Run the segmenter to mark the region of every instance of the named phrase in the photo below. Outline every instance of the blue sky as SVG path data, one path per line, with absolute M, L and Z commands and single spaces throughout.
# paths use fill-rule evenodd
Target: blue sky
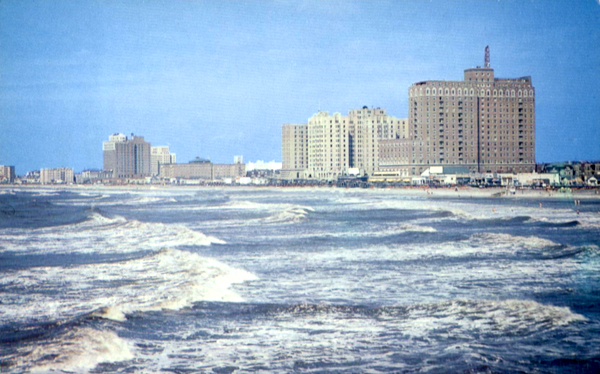
M 44 167 L 102 168 L 102 143 L 113 132 L 142 135 L 154 145 L 169 145 L 183 163 L 197 156 L 208 157 L 215 162 L 231 162 L 234 155 L 243 155 L 245 160 L 281 160 L 281 124 L 303 123 L 319 109 L 344 113 L 364 105 L 385 108 L 392 116 L 407 117 L 407 88 L 414 82 L 430 79 L 461 81 L 464 69 L 482 65 L 485 45 L 491 46 L 491 63 L 497 77 L 509 78 L 530 75 L 536 88 L 537 162 L 600 159 L 600 5 L 598 0 L 402 1 L 134 1 L 56 1 L 0 0 L 0 164 L 15 165 L 19 174 Z

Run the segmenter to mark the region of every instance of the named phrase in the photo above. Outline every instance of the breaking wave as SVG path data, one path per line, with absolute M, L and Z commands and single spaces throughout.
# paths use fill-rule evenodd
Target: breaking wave
M 272 313 L 294 316 L 294 318 L 308 318 L 320 315 L 336 315 L 340 318 L 371 318 L 398 326 L 402 334 L 412 337 L 434 337 L 436 333 L 485 334 L 494 336 L 517 335 L 551 330 L 569 324 L 589 321 L 585 316 L 572 312 L 569 308 L 542 304 L 535 301 L 525 300 L 505 300 L 501 301 L 481 300 L 453 300 L 435 303 L 418 304 L 407 306 L 387 306 L 372 308 L 364 306 L 356 306 L 325 304 L 300 304 L 276 308 Z
M 24 314 L 33 320 L 44 321 L 71 318 L 78 315 L 89 314 L 118 321 L 123 321 L 128 313 L 167 309 L 176 310 L 190 306 L 197 301 L 215 301 L 240 302 L 244 299 L 231 289 L 231 285 L 257 279 L 254 275 L 243 270 L 234 268 L 213 259 L 202 257 L 194 253 L 173 249 L 164 249 L 145 257 L 121 262 L 89 264 L 76 267 L 40 267 L 6 273 L 0 282 L 0 286 L 8 290 L 25 288 L 45 290 L 43 293 L 33 293 L 5 300 L 0 305 L 0 315 L 4 316 L 5 322 L 18 321 Z
M 313 209 L 308 207 L 298 206 L 293 206 L 288 208 L 283 211 L 276 213 L 262 220 L 265 223 L 273 224 L 284 223 L 292 223 L 301 221 L 305 219 L 309 213 L 309 211 L 313 211 Z
M 96 211 L 92 211 L 87 220 L 77 224 L 34 230 L 15 230 L 14 235 L 7 236 L 4 245 L 4 250 L 33 254 L 40 253 L 126 253 L 161 249 L 167 247 L 192 246 L 207 246 L 213 244 L 226 244 L 223 240 L 192 230 L 181 224 L 168 224 L 128 220 L 120 216 L 109 218 Z M 33 236 L 37 242 L 33 247 L 30 242 Z
M 33 372 L 87 372 L 95 367 L 100 363 L 112 363 L 134 359 L 133 350 L 129 343 L 118 336 L 115 332 L 84 327 L 77 327 L 59 336 L 55 337 L 41 345 L 26 346 L 19 349 L 20 353 L 24 359 L 20 359 L 13 363 L 9 362 L 9 368 L 20 369 Z
M 533 236 L 524 237 L 501 233 L 477 233 L 470 236 L 469 243 L 478 247 L 486 248 L 486 244 L 494 244 L 494 249 L 508 248 L 517 249 L 521 248 L 528 249 L 532 249 L 548 247 L 558 247 L 562 245 L 546 239 Z

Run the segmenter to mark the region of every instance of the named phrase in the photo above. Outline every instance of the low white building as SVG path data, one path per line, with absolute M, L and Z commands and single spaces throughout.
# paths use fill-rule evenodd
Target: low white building
M 529 186 L 536 185 L 545 186 L 560 185 L 560 177 L 558 173 L 515 173 L 517 174 L 509 173 L 503 173 L 498 175 L 501 179 L 501 185 L 504 186 L 516 185 Z
M 432 166 L 424 171 L 421 175 L 421 177 L 432 182 L 436 182 L 442 185 L 455 185 L 469 180 L 469 169 L 465 167 L 459 166 Z

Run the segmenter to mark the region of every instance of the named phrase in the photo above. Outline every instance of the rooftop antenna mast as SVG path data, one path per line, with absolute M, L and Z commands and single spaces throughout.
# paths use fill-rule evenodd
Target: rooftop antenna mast
M 489 46 L 486 46 L 485 49 L 485 55 L 484 66 L 485 68 L 489 68 L 490 66 L 490 55 Z

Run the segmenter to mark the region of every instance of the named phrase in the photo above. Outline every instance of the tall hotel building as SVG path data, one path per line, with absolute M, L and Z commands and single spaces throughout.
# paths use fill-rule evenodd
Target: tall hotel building
M 114 134 L 109 137 L 109 141 L 103 143 L 103 171 L 112 171 L 112 178 L 139 178 L 151 175 L 151 144 L 145 141 L 143 137 L 132 135 L 131 140 L 122 134 Z
M 339 112 L 331 115 L 324 111 L 319 111 L 309 119 L 307 124 L 286 124 L 282 126 L 282 179 L 289 179 L 308 178 L 312 179 L 333 180 L 348 173 L 349 168 L 359 169 L 361 173 L 369 175 L 378 169 L 379 141 L 385 139 L 406 138 L 408 130 L 408 124 L 406 119 L 399 119 L 387 115 L 384 109 L 371 109 L 366 106 L 361 109 L 351 110 L 348 116 L 342 116 Z
M 489 63 L 489 48 L 486 46 L 485 66 L 464 70 L 464 81 L 424 81 L 413 84 L 409 89 L 409 138 L 382 142 L 380 146 L 380 167 L 382 171 L 397 171 L 402 175 L 417 175 L 431 166 L 461 165 L 469 168 L 471 172 L 533 172 L 535 168 L 535 92 L 530 76 L 512 79 L 495 78 L 494 72 Z

